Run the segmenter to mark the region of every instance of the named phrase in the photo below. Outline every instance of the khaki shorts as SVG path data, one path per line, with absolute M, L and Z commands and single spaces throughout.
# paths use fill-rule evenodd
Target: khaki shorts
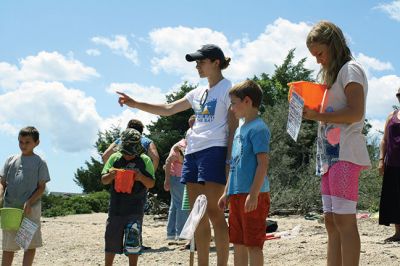
M 24 216 L 28 218 L 40 226 L 34 235 L 32 240 L 28 249 L 34 249 L 42 246 L 42 239 L 40 222 L 41 212 L 41 204 L 39 201 L 39 203 L 32 206 L 32 210 L 30 215 L 28 215 Z M 8 251 L 12 252 L 17 251 L 21 249 L 17 244 L 15 240 L 16 235 L 17 231 L 8 231 L 2 230 L 2 250 L 4 251 Z

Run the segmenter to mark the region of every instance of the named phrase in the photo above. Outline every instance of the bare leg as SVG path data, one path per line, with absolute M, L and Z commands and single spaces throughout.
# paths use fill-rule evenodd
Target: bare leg
M 348 266 L 359 265 L 360 251 L 360 239 L 358 231 L 356 216 L 355 214 L 334 214 L 334 221 L 338 230 L 340 234 L 341 243 L 342 263 L 343 266 Z
M 217 266 L 223 266 L 227 265 L 228 261 L 229 251 L 229 239 L 228 226 L 223 211 L 219 209 L 218 205 L 218 201 L 222 194 L 224 190 L 224 186 L 216 183 L 211 182 L 207 182 L 204 186 L 204 193 L 206 196 L 208 201 L 207 208 L 207 213 L 213 225 L 217 255 Z
M 29 266 L 33 265 L 33 261 L 35 256 L 36 249 L 28 249 L 28 250 L 24 252 L 23 260 L 23 264 L 21 265 L 25 266 Z
M 325 226 L 327 231 L 328 237 L 327 258 L 327 264 L 328 266 L 332 266 L 341 265 L 342 261 L 341 248 L 341 241 L 340 234 L 337 228 L 336 227 L 332 213 L 326 213 L 324 214 Z
M 115 255 L 114 253 L 106 252 L 105 255 L 105 266 L 112 266 L 113 264 L 114 259 Z
M 209 222 L 209 218 L 213 225 L 215 237 L 215 241 L 217 253 L 217 266 L 226 266 L 228 261 L 229 251 L 229 241 L 228 228 L 223 211 L 219 209 L 217 203 L 224 190 L 224 185 L 211 182 L 206 182 L 204 185 L 192 183 L 187 183 L 188 194 L 191 207 L 193 207 L 195 200 L 199 194 L 204 194 L 207 198 L 207 211 L 203 218 L 200 222 L 196 231 L 195 238 L 198 255 L 198 266 L 208 265 L 209 255 L 209 248 L 211 237 L 211 231 Z
M 234 244 L 234 265 L 237 266 L 243 266 L 248 265 L 248 253 L 247 249 L 244 245 Z
M 261 266 L 264 264 L 264 260 L 263 253 L 262 249 L 258 247 L 247 247 L 248 252 L 249 254 L 250 262 L 250 266 Z
M 129 258 L 129 266 L 137 266 L 138 260 L 139 255 L 133 254 L 128 256 Z
M 396 242 L 400 241 L 400 224 L 395 224 L 395 234 L 392 236 L 386 239 L 385 238 L 385 242 Z
M 400 224 L 395 224 L 395 235 L 394 235 L 399 241 L 400 239 Z
M 2 266 L 11 266 L 13 261 L 14 256 L 14 252 L 7 251 L 3 251 L 2 256 Z

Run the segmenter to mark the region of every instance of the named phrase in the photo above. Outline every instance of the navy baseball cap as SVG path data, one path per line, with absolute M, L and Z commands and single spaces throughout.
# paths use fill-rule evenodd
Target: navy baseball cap
M 219 46 L 212 44 L 206 44 L 201 47 L 201 49 L 200 49 L 195 52 L 190 54 L 186 54 L 185 59 L 190 62 L 198 60 L 207 59 L 205 58 L 212 59 L 218 59 L 222 62 L 224 61 L 225 57 L 223 52 Z

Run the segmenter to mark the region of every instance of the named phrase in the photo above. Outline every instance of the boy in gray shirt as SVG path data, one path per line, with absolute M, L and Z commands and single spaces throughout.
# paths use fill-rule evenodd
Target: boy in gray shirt
M 18 136 L 19 146 L 21 154 L 10 156 L 6 161 L 3 168 L 0 168 L 0 206 L 23 209 L 25 217 L 36 223 L 39 227 L 32 240 L 28 249 L 24 252 L 23 265 L 32 265 L 34 259 L 36 248 L 42 246 L 42 240 L 40 227 L 41 207 L 41 197 L 46 187 L 46 183 L 50 180 L 48 168 L 46 162 L 39 156 L 34 153 L 34 148 L 39 145 L 39 133 L 37 129 L 33 127 L 26 127 L 21 129 Z M 16 231 L 3 230 L 2 247 L 3 252 L 2 257 L 2 265 L 11 265 L 14 257 L 14 253 L 20 249 L 15 240 L 16 235 Z

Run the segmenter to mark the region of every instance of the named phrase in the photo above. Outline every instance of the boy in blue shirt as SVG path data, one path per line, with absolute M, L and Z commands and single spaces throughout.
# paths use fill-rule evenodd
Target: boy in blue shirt
M 34 127 L 29 126 L 21 129 L 18 135 L 19 146 L 21 153 L 16 155 L 10 156 L 6 161 L 3 168 L 0 168 L 0 206 L 23 209 L 25 217 L 36 223 L 39 227 L 35 233 L 28 248 L 24 253 L 23 261 L 23 265 L 32 265 L 37 247 L 42 247 L 42 238 L 40 226 L 41 208 L 41 199 L 46 187 L 46 183 L 50 181 L 49 171 L 46 162 L 38 155 L 34 153 L 34 148 L 39 145 L 39 131 Z M 3 230 L 2 248 L 3 252 L 2 259 L 2 265 L 11 265 L 13 260 L 15 251 L 20 249 L 15 240 L 17 231 L 13 231 Z
M 150 158 L 144 154 L 144 150 L 140 142 L 141 135 L 136 129 L 128 128 L 121 134 L 121 143 L 119 147 L 119 151 L 111 155 L 104 167 L 102 171 L 102 176 L 101 180 L 103 184 L 111 184 L 110 193 L 110 201 L 105 236 L 105 266 L 113 265 L 115 254 L 125 253 L 129 258 L 129 265 L 137 265 L 138 257 L 141 253 L 141 243 L 142 225 L 144 213 L 144 206 L 147 194 L 147 189 L 151 188 L 155 185 L 154 174 L 154 169 Z M 135 181 L 131 193 L 117 192 L 114 186 L 116 169 L 134 170 L 135 174 Z
M 230 242 L 234 244 L 234 261 L 235 265 L 247 265 L 250 261 L 250 265 L 263 265 L 263 254 L 262 250 L 265 238 L 266 228 L 266 220 L 269 210 L 270 205 L 269 184 L 267 176 L 267 172 L 269 161 L 269 149 L 270 133 L 268 127 L 258 115 L 258 113 L 262 98 L 262 90 L 254 81 L 248 80 L 238 84 L 231 88 L 229 94 L 231 101 L 231 109 L 236 117 L 244 119 L 244 123 L 236 129 L 234 138 L 230 163 L 230 171 L 224 194 L 221 197 L 218 204 L 221 209 L 227 208 L 229 201 L 229 234 Z

